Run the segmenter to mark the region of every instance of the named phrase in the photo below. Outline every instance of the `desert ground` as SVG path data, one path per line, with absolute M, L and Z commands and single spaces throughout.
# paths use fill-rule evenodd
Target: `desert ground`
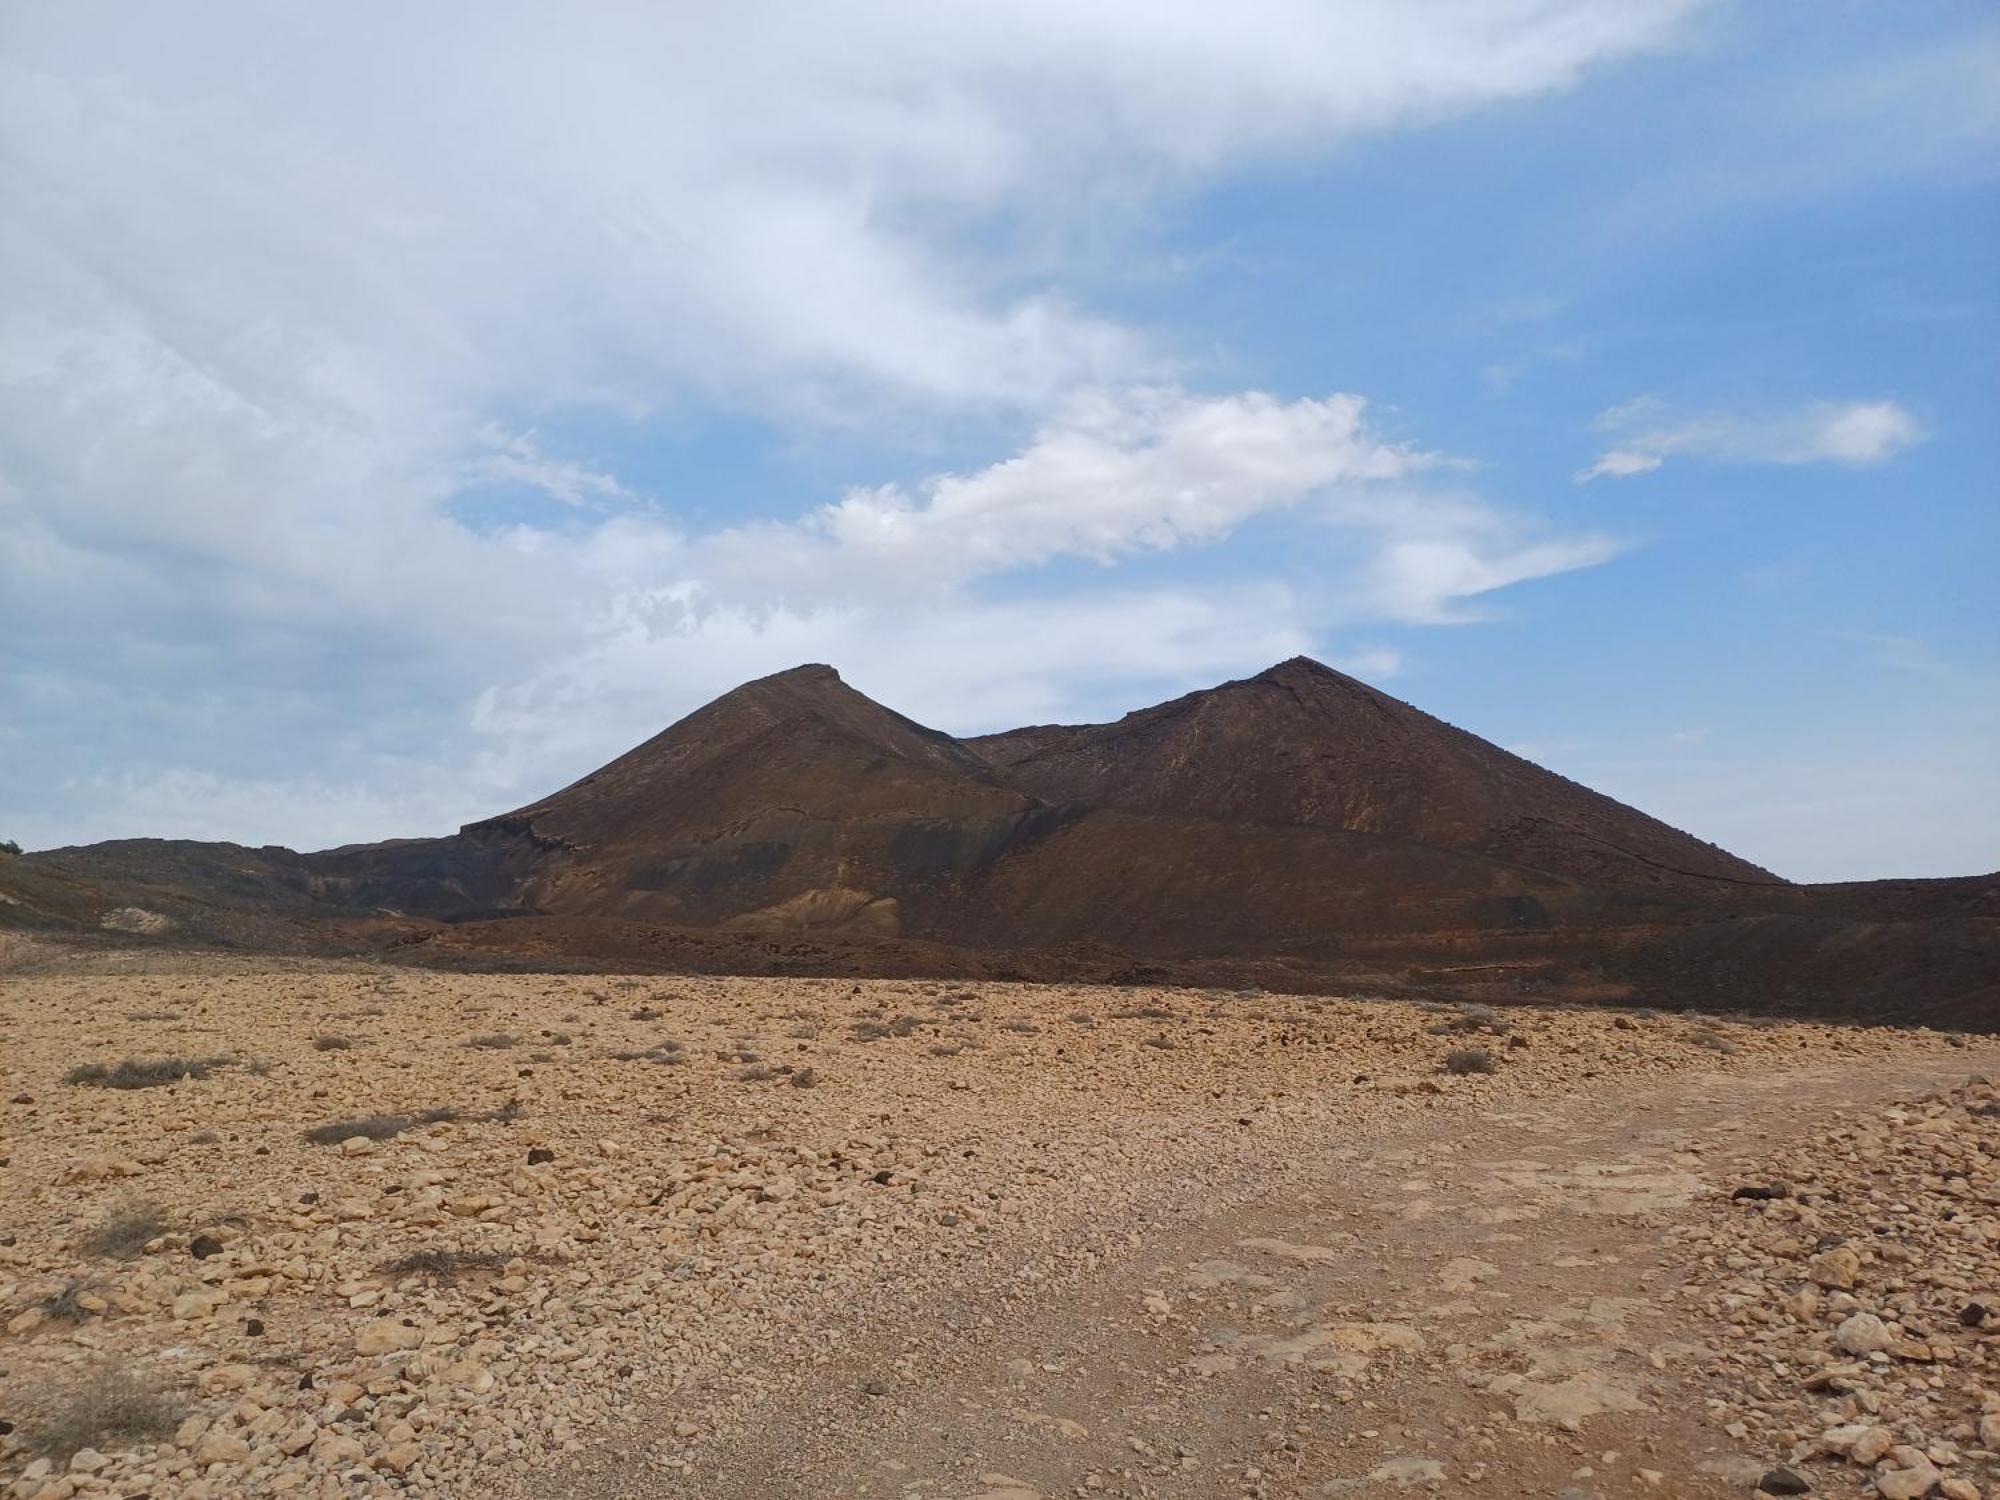
M 20 1497 L 114 1496 L 965 1497 L 1680 1496 L 2000 1495 L 2000 1063 L 1987 1038 L 1666 1012 L 1415 1004 L 1382 997 L 947 982 L 444 974 L 333 964 L 141 954 L 50 959 L 0 976 L 0 1492 Z

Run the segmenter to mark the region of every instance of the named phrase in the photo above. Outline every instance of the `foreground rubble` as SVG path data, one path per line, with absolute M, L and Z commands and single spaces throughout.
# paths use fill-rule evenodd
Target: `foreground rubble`
M 1949 1056 L 1945 1037 L 1802 1024 L 1754 1025 L 1675 1015 L 1516 1011 L 1209 992 L 887 982 L 438 975 L 306 968 L 1 979 L 0 1486 L 15 1497 L 475 1494 L 577 1453 L 644 1403 L 667 1443 L 651 1463 L 670 1476 L 764 1390 L 830 1357 L 813 1333 L 870 1288 L 944 1286 L 1004 1255 L 1032 1276 L 1094 1263 L 1161 1194 L 1226 1196 L 1315 1159 L 1355 1124 L 1716 1070 L 1754 1080 L 1798 1059 Z M 1694 1283 L 1688 1313 L 1727 1316 L 1742 1330 L 1731 1415 L 1804 1463 L 1847 1427 L 1887 1428 L 1896 1464 L 1922 1474 L 1906 1447 L 1955 1482 L 1978 1445 L 1988 1345 L 1948 1317 L 1991 1286 L 1991 1135 L 1975 1146 L 1916 1115 L 1851 1127 L 1856 1181 L 1893 1167 L 1882 1204 L 1816 1190 L 1828 1162 L 1784 1162 L 1789 1195 L 1730 1208 L 1689 1245 L 1729 1279 Z M 1807 1310 L 1796 1282 L 1829 1235 L 1850 1240 L 1859 1268 Z M 1824 1367 L 1833 1386 L 1786 1403 Z M 1992 1123 L 1955 1101 L 1938 1118 Z M 1898 1236 L 1874 1232 L 1894 1204 Z
M 1982 1078 L 1915 1104 L 1850 1114 L 1762 1164 L 1765 1170 L 1683 1235 L 1701 1272 L 1681 1293 L 1700 1313 L 1729 1325 L 1723 1356 L 1707 1372 L 1723 1393 L 1713 1403 L 1726 1430 L 1784 1454 L 1765 1489 L 1775 1493 L 1864 1493 L 1867 1486 L 1887 1500 L 1978 1500 L 2000 1451 L 2000 1089 Z

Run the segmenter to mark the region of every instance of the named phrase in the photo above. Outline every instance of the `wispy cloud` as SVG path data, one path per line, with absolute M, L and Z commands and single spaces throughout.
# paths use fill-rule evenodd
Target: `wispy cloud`
M 526 486 L 566 505 L 581 508 L 600 508 L 611 503 L 635 503 L 640 497 L 613 475 L 573 460 L 557 459 L 543 453 L 534 433 L 512 433 L 490 422 L 479 429 L 475 440 L 485 448 L 468 459 L 464 471 L 467 481 Z
M 1605 411 L 1593 425 L 1613 438 L 1615 444 L 1574 476 L 1579 484 L 1606 477 L 1625 478 L 1659 469 L 1670 457 L 1692 457 L 1716 462 L 1791 465 L 1831 463 L 1853 466 L 1881 463 L 1925 438 L 1925 433 L 1913 415 L 1893 399 L 1825 401 L 1787 410 L 1757 414 L 1718 413 L 1682 414 L 1657 398 L 1642 397 Z

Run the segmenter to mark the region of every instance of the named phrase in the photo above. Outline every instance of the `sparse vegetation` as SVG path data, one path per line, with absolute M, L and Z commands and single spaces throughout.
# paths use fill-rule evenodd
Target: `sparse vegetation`
M 1496 1035 L 1503 1035 L 1511 1029 L 1511 1024 L 1492 1007 L 1484 1004 L 1469 1003 L 1462 1006 L 1456 1016 L 1431 1026 L 1429 1030 L 1434 1035 L 1468 1034 L 1484 1032 Z
M 147 1243 L 165 1233 L 169 1225 L 159 1205 L 149 1202 L 132 1202 L 119 1207 L 102 1223 L 81 1237 L 80 1246 L 86 1253 L 107 1258 L 129 1259 L 139 1254 Z
M 465 1046 L 469 1048 L 495 1050 L 507 1049 L 517 1046 L 520 1039 L 508 1033 L 488 1033 L 474 1036 L 466 1041 Z
M 185 1406 L 125 1369 L 103 1369 L 48 1399 L 39 1417 L 32 1420 L 27 1430 L 31 1447 L 52 1458 L 66 1461 L 71 1455 L 87 1447 L 104 1448 L 158 1438 L 172 1431 L 185 1413 Z
M 441 1282 L 450 1282 L 463 1272 L 497 1270 L 505 1264 L 505 1258 L 496 1252 L 485 1250 L 467 1250 L 454 1247 L 428 1247 L 402 1256 L 383 1265 L 380 1269 L 385 1274 L 399 1276 L 425 1275 Z
M 857 1021 L 851 1029 L 852 1039 L 858 1042 L 871 1042 L 888 1037 L 908 1037 L 924 1024 L 920 1018 L 903 1013 L 886 1022 L 869 1019 Z
M 379 1142 L 391 1139 L 416 1126 L 454 1121 L 460 1117 L 460 1111 L 450 1106 L 423 1111 L 415 1115 L 382 1114 L 339 1120 L 313 1127 L 304 1132 L 304 1138 L 312 1144 L 336 1145 L 355 1136 Z
M 678 1040 L 668 1039 L 643 1049 L 627 1049 L 612 1051 L 608 1055 L 611 1059 L 619 1061 L 649 1061 L 674 1066 L 684 1064 L 687 1060 L 682 1043 Z M 729 1060 L 734 1054 L 722 1054 L 724 1060 Z
M 20 844 L 12 840 L 0 840 L 0 854 L 12 856 L 19 856 L 22 851 Z
M 1445 1060 L 1445 1071 L 1457 1076 L 1495 1073 L 1499 1066 L 1494 1056 L 1484 1048 L 1461 1048 L 1451 1052 Z
M 84 1306 L 80 1299 L 95 1288 L 96 1282 L 83 1278 L 75 1278 L 68 1281 L 62 1290 L 41 1299 L 35 1306 L 50 1320 L 81 1324 L 93 1314 L 93 1310 Z
M 315 1036 L 312 1044 L 315 1050 L 322 1052 L 348 1050 L 353 1046 L 351 1040 L 342 1035 L 328 1033 Z
M 124 1089 L 134 1089 L 169 1085 L 185 1079 L 204 1079 L 220 1060 L 167 1057 L 152 1059 L 127 1058 L 114 1065 L 90 1063 L 76 1065 L 64 1076 L 68 1084 Z

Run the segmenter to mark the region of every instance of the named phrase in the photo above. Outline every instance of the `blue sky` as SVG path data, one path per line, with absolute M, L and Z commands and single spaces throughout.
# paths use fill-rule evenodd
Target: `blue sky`
M 34 847 L 145 833 L 315 846 L 448 828 L 559 786 L 743 678 L 817 659 L 902 711 L 956 732 L 1116 713 L 1304 651 L 1796 879 L 1959 874 L 2000 868 L 1999 506 L 2000 27 L 1986 4 L 1822 5 L 1560 0 L 1228 6 L 854 6 L 833 23 L 774 8 L 437 6 L 396 34 L 307 6 L 212 6 L 192 20 L 77 4 L 15 18 L 0 57 L 0 397 L 0 831 Z

